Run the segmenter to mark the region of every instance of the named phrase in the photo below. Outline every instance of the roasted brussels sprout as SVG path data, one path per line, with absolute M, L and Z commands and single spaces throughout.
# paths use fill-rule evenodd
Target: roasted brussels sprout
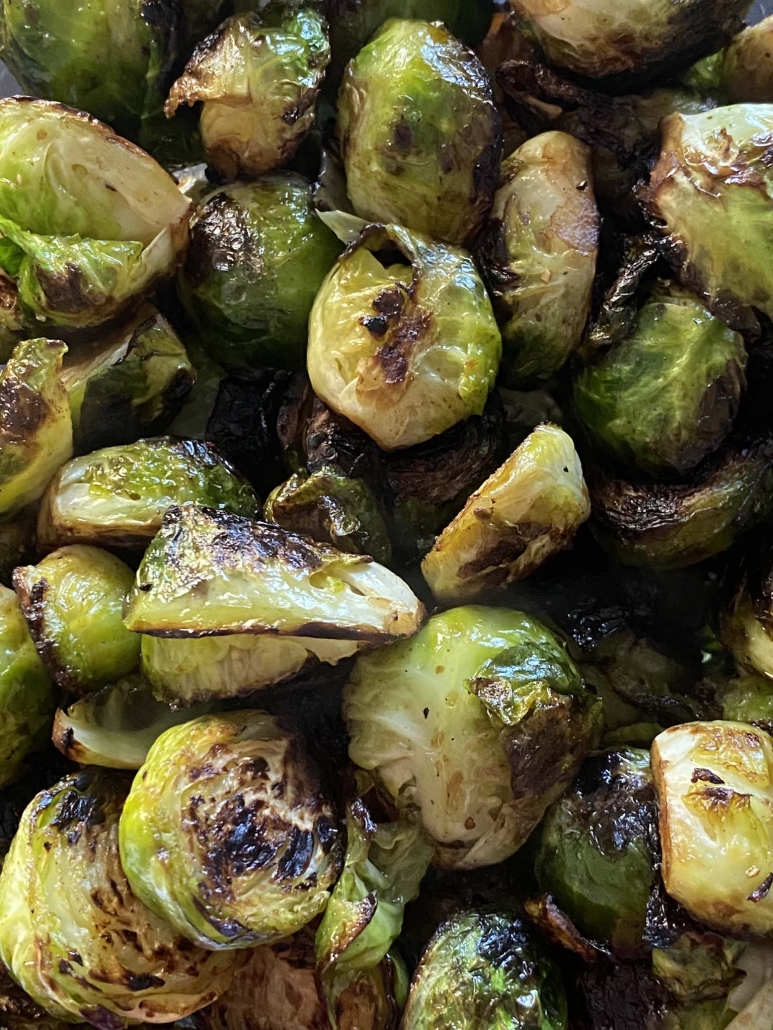
M 296 173 L 268 176 L 252 184 L 239 183 L 223 188 L 209 197 L 192 221 L 190 249 L 179 282 L 179 294 L 212 357 L 226 368 L 241 369 L 270 367 L 302 369 L 306 350 L 308 318 L 317 291 L 342 248 L 335 236 L 312 210 L 310 184 Z
M 593 440 L 614 457 L 654 476 L 684 475 L 716 449 L 730 430 L 737 413 L 745 380 L 746 353 L 742 336 L 712 314 L 692 295 L 669 284 L 656 288 L 639 311 L 628 338 L 611 347 L 603 356 L 587 365 L 574 382 L 574 409 Z
M 728 609 L 722 617 L 722 637 L 725 644 L 732 652 L 739 666 L 773 680 L 773 543 L 765 541 L 762 546 L 751 548 L 743 569 L 736 592 Z
M 267 713 L 254 711 L 206 716 L 166 731 L 153 745 L 127 799 L 120 823 L 121 860 L 133 890 L 151 909 L 192 940 L 209 949 L 235 949 L 273 941 L 297 932 L 324 909 L 340 869 L 342 850 L 335 809 L 322 790 L 319 774 L 304 752 L 302 743 Z
M 601 726 L 601 704 L 584 690 L 578 671 L 553 635 L 535 620 L 519 612 L 467 606 L 436 615 L 414 639 L 357 660 L 344 693 L 343 713 L 350 735 L 350 757 L 359 766 L 372 772 L 393 801 L 418 805 L 424 827 L 436 844 L 435 861 L 448 868 L 462 869 L 497 863 L 515 852 L 534 829 L 547 807 L 569 785 L 587 750 L 598 742 Z
M 148 1021 L 162 1023 L 185 1017 L 226 991 L 242 957 L 198 949 L 155 915 L 133 894 L 121 865 L 118 841 L 119 817 L 129 783 L 121 775 L 92 768 L 73 774 L 37 796 L 26 810 L 0 876 L 0 957 L 16 980 L 33 999 L 54 1015 L 69 1021 L 85 1021 L 98 1028 L 119 1028 Z
M 500 1026 L 520 1030 L 533 1027 L 543 1030 L 566 1030 L 568 1022 L 566 995 L 558 968 L 521 921 L 506 911 L 469 911 L 455 915 L 440 925 L 425 950 L 413 979 L 401 1027 L 405 1030 L 438 1030 L 451 1026 L 463 1030 Z
M 369 221 L 395 223 L 460 246 L 472 238 L 484 223 L 492 204 L 502 147 L 501 124 L 488 75 L 476 56 L 440 25 L 414 20 L 389 19 L 346 68 L 338 97 L 338 134 L 346 172 L 348 192 L 356 214 Z
M 124 140 L 118 140 L 107 126 L 59 103 L 7 97 L 0 104 L 0 267 L 15 287 L 26 325 L 65 332 L 93 330 L 130 310 L 160 279 L 171 275 L 188 238 L 189 200 L 179 191 L 173 179 L 153 159 Z
M 491 216 L 477 244 L 481 264 L 494 300 L 502 331 L 504 353 L 501 373 L 505 382 L 511 385 L 549 379 L 578 346 L 589 315 L 599 239 L 599 217 L 594 196 L 589 148 L 565 132 L 548 132 L 528 140 L 504 162 Z
M 719 697 L 723 720 L 753 723 L 773 733 L 773 683 L 766 677 L 747 673 L 731 680 L 726 684 Z
M 225 370 L 213 361 L 197 337 L 186 337 L 185 346 L 195 372 L 195 383 L 178 414 L 167 428 L 169 435 L 190 439 L 203 440 L 207 437 L 208 423 L 213 413 L 220 386 L 226 376 Z
M 313 388 L 326 404 L 365 430 L 386 451 L 422 443 L 468 417 L 481 414 L 495 379 L 501 355 L 501 340 L 487 293 L 468 254 L 397 226 L 369 226 L 349 248 L 323 284 L 313 305 L 309 326 L 308 372 Z
M 143 547 L 158 531 L 165 513 L 170 506 L 190 502 L 205 504 L 211 508 L 252 516 L 258 512 L 258 502 L 250 486 L 207 443 L 166 437 L 140 441 L 127 445 L 103 449 L 73 460 L 64 466 L 50 485 L 42 504 L 38 524 L 40 546 L 49 548 L 68 543 L 91 543 L 114 547 Z
M 721 97 L 726 103 L 769 103 L 773 101 L 773 15 L 747 28 L 736 36 L 727 48 L 706 58 L 691 69 L 685 76 L 685 82 L 705 93 Z
M 654 974 L 674 998 L 689 1003 L 725 998 L 733 987 L 743 980 L 745 975 L 738 967 L 737 963 L 745 948 L 744 942 L 708 932 L 703 932 L 696 929 L 681 933 L 675 942 L 666 948 L 654 948 L 652 952 L 652 969 Z
M 546 424 L 537 427 L 503 465 L 470 496 L 463 510 L 441 534 L 422 563 L 422 572 L 437 599 L 472 598 L 489 589 L 503 588 L 513 581 L 527 576 L 555 553 L 570 544 L 578 528 L 590 516 L 590 502 L 580 463 L 571 438 L 557 426 Z
M 667 891 L 694 917 L 722 932 L 738 935 L 769 935 L 773 930 L 773 838 L 773 737 L 749 724 L 717 721 L 688 723 L 668 729 L 656 738 L 652 747 L 652 768 L 659 803 L 663 882 Z
M 209 163 L 227 178 L 259 176 L 289 162 L 314 123 L 316 99 L 330 55 L 324 20 L 313 8 L 299 9 L 296 4 L 270 4 L 264 12 L 238 15 L 226 21 L 196 48 L 181 77 L 174 84 L 164 109 L 170 118 L 181 104 L 193 105 L 202 101 L 200 128 Z

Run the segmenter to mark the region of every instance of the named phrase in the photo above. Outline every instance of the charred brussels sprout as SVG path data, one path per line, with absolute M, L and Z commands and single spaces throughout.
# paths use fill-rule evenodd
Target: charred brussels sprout
M 323 793 L 318 772 L 304 754 L 303 744 L 262 711 L 206 716 L 166 731 L 154 744 L 125 804 L 120 831 L 122 861 L 133 890 L 152 909 L 189 938 L 210 949 L 234 949 L 273 941 L 298 931 L 324 909 L 340 869 L 341 845 L 335 809 Z
M 259 176 L 289 162 L 314 123 L 316 99 L 330 55 L 325 23 L 316 11 L 279 3 L 263 12 L 234 16 L 197 47 L 181 78 L 174 84 L 164 110 L 171 117 L 181 104 L 191 105 L 202 102 L 200 129 L 209 162 L 227 178 Z
M 92 331 L 135 307 L 160 279 L 171 275 L 188 238 L 189 201 L 178 189 L 173 179 L 149 156 L 124 140 L 118 140 L 107 126 L 79 112 L 52 102 L 10 97 L 0 102 L 0 267 L 17 292 L 17 299 L 27 325 L 71 332 Z
M 753 548 L 747 559 L 734 597 L 722 620 L 722 638 L 727 647 L 731 649 L 736 660 L 742 667 L 773 680 L 773 545 L 766 541 L 762 546 Z
M 730 103 L 773 103 L 773 15 L 758 24 L 749 27 L 735 37 L 732 43 L 721 55 L 720 85 Z
M 128 445 L 103 449 L 73 460 L 64 466 L 51 484 L 41 506 L 38 528 L 40 544 L 50 547 L 68 543 L 91 543 L 114 547 L 143 547 L 158 531 L 165 513 L 170 506 L 189 502 L 204 504 L 212 508 L 247 515 L 257 513 L 258 503 L 250 486 L 208 444 L 166 437 L 140 441 Z
M 51 676 L 60 687 L 76 693 L 87 693 L 120 678 L 133 670 L 139 661 L 140 639 L 125 629 L 122 622 L 123 604 L 135 578 L 132 570 L 113 554 L 97 548 L 76 545 L 62 548 L 50 554 L 37 565 L 17 568 L 13 577 L 15 588 L 36 647 Z
M 629 336 L 609 349 L 599 360 L 588 365 L 574 383 L 575 410 L 592 439 L 611 455 L 654 476 L 684 475 L 718 447 L 733 425 L 745 382 L 746 353 L 743 338 L 718 318 L 711 315 L 695 297 L 673 286 L 660 286 L 639 311 Z
M 448 868 L 462 869 L 497 863 L 517 851 L 547 809 L 571 781 L 587 750 L 597 742 L 601 723 L 600 703 L 585 691 L 574 664 L 548 630 L 523 613 L 479 607 L 457 608 L 434 617 L 415 638 L 373 655 L 359 657 L 344 693 L 343 715 L 350 734 L 350 757 L 359 767 L 372 771 L 387 794 L 399 804 L 413 803 L 420 809 L 423 826 L 436 843 L 436 861 Z
M 589 315 L 598 248 L 599 216 L 594 197 L 589 148 L 565 132 L 548 132 L 527 141 L 504 162 L 491 216 L 478 244 L 479 255 L 502 329 L 504 353 L 501 373 L 508 384 L 548 379 L 559 370 L 579 344 Z
M 501 340 L 488 296 L 471 258 L 464 252 L 395 226 L 371 226 L 351 245 L 321 287 L 312 310 L 309 326 L 308 373 L 315 391 L 329 406 L 365 430 L 385 451 L 422 443 L 470 416 L 481 414 L 495 380 L 501 355 Z
M 60 342 L 36 338 L 19 344 L 0 374 L 0 517 L 6 518 L 32 502 L 39 499 L 58 469 L 72 455 L 72 424 L 66 393 L 58 378 L 66 346 Z
M 414 976 L 401 1026 L 406 1030 L 439 1030 L 451 1026 L 463 1030 L 478 1030 L 482 1027 L 506 1027 L 512 1029 L 567 1030 L 567 1002 L 559 969 L 522 922 L 505 911 L 470 911 L 455 915 L 440 925 L 425 950 Z
M 255 183 L 230 185 L 210 196 L 193 220 L 190 247 L 179 285 L 181 298 L 212 357 L 227 368 L 242 369 L 269 367 L 303 368 L 306 349 L 308 319 L 316 293 L 341 250 L 341 245 L 312 209 L 310 185 L 302 177 L 290 173 L 266 177 Z
M 422 564 L 422 571 L 435 596 L 440 599 L 474 597 L 489 589 L 503 588 L 513 581 L 527 576 L 555 553 L 570 544 L 578 528 L 590 516 L 590 502 L 580 463 L 571 438 L 557 426 L 545 424 L 536 428 L 506 462 L 470 496 L 463 510 L 438 538 Z
M 477 57 L 440 26 L 420 21 L 390 19 L 347 67 L 338 97 L 338 133 L 346 172 L 348 193 L 357 215 L 371 221 L 396 223 L 460 246 L 472 238 L 481 227 L 491 207 L 502 147 L 500 120 L 487 74 Z
M 72 775 L 36 796 L 25 812 L 0 877 L 0 957 L 21 987 L 50 1013 L 69 1021 L 86 1021 L 96 1027 L 119 1028 L 148 1021 L 165 1023 L 187 1016 L 224 993 L 242 959 L 197 948 L 149 910 L 131 890 L 119 859 L 119 817 L 129 783 L 117 774 L 91 768 Z
M 662 872 L 666 890 L 694 917 L 724 933 L 763 936 L 773 933 L 773 774 L 773 738 L 749 724 L 717 721 L 689 723 L 665 730 L 652 745 L 652 766 L 658 798 L 663 859 Z

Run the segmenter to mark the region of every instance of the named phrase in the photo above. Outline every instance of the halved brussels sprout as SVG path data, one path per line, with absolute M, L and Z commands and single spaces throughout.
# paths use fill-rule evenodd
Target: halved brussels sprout
M 654 476 L 684 475 L 718 447 L 733 425 L 745 383 L 746 352 L 743 337 L 708 311 L 691 293 L 665 283 L 655 289 L 639 311 L 628 337 L 610 348 L 603 356 L 587 365 L 575 381 L 573 395 L 576 412 L 593 441 L 615 457 Z
M 720 97 L 726 103 L 773 103 L 773 16 L 769 16 L 758 23 L 748 27 L 738 34 L 727 48 L 702 60 L 687 72 L 684 79 L 689 85 L 705 93 Z
M 666 948 L 654 948 L 652 952 L 652 969 L 655 976 L 668 990 L 671 996 L 683 1002 L 691 1003 L 726 997 L 733 987 L 745 979 L 745 974 L 738 966 L 738 961 L 745 949 L 744 942 L 696 929 L 682 932 L 675 942 Z
M 212 357 L 226 368 L 303 368 L 307 341 L 309 316 L 317 291 L 343 247 L 313 211 L 309 182 L 293 172 L 265 177 L 254 183 L 236 183 L 211 194 L 192 221 L 190 249 L 179 281 L 180 296 Z M 224 245 L 229 255 L 223 261 Z
M 547 1030 L 566 1030 L 568 1024 L 567 1001 L 559 969 L 524 923 L 506 910 L 462 912 L 441 923 L 424 952 L 414 976 L 401 1026 L 405 1030 L 444 1030 L 451 1025 L 457 1030 L 479 1030 L 483 1027 L 506 1027 L 510 1030 L 526 1030 L 531 1027 Z
M 127 799 L 120 823 L 121 860 L 133 890 L 151 909 L 194 942 L 214 950 L 243 948 L 273 941 L 295 933 L 323 911 L 340 870 L 342 849 L 335 808 L 323 792 L 318 772 L 304 751 L 304 744 L 266 712 L 254 711 L 206 716 L 166 731 L 153 745 Z
M 652 747 L 652 768 L 658 797 L 663 858 L 662 873 L 666 890 L 695 918 L 727 934 L 763 936 L 773 933 L 773 778 L 773 738 L 749 724 L 717 721 L 689 723 L 668 729 L 656 738 Z
M 96 1027 L 116 1029 L 146 1021 L 167 1023 L 186 1016 L 214 1000 L 225 991 L 243 960 L 240 956 L 198 949 L 155 915 L 133 894 L 121 865 L 118 840 L 119 817 L 129 783 L 122 775 L 92 768 L 71 775 L 36 796 L 26 810 L 0 876 L 0 957 L 14 978 L 34 1000 L 52 1014 L 67 1021 L 85 1021 Z
M 251 487 L 207 443 L 163 437 L 99 450 L 73 460 L 64 466 L 50 485 L 42 504 L 38 524 L 39 545 L 49 548 L 68 543 L 91 543 L 114 547 L 143 547 L 159 530 L 165 513 L 173 505 L 191 502 L 207 505 L 211 508 L 250 516 L 257 513 L 259 506 Z
M 134 581 L 134 572 L 117 557 L 99 548 L 74 545 L 55 550 L 36 565 L 17 568 L 13 576 L 14 586 L 38 653 L 55 682 L 65 690 L 83 694 L 106 685 L 130 673 L 139 663 L 140 639 L 124 628 L 122 620 L 123 606 Z
M 70 351 L 64 362 L 60 378 L 68 393 L 76 449 L 82 453 L 101 447 L 129 443 L 139 437 L 163 430 L 175 417 L 196 380 L 196 373 L 178 336 L 162 314 L 147 308 L 131 326 L 93 344 L 81 346 Z
M 41 497 L 57 469 L 72 456 L 72 425 L 66 392 L 58 379 L 63 359 L 67 349 L 63 342 L 35 339 L 19 343 L 0 373 L 0 517 L 7 518 Z
M 472 238 L 482 226 L 491 207 L 502 148 L 501 125 L 488 75 L 477 57 L 439 24 L 394 18 L 388 21 L 347 66 L 338 96 L 338 134 L 346 173 L 348 193 L 356 214 L 370 221 L 395 223 L 460 246 Z
M 601 727 L 601 704 L 585 692 L 575 666 L 552 634 L 535 620 L 519 612 L 468 606 L 436 615 L 416 637 L 373 655 L 359 656 L 344 692 L 343 715 L 350 734 L 350 757 L 359 767 L 372 771 L 387 794 L 398 804 L 413 803 L 419 807 L 424 828 L 436 843 L 435 861 L 447 868 L 464 869 L 501 862 L 520 847 L 543 816 L 545 809 L 569 785 L 587 750 L 597 742 Z
M 270 4 L 264 11 L 233 16 L 196 47 L 181 77 L 174 83 L 164 109 L 168 118 L 174 115 L 180 105 L 202 103 L 200 129 L 208 160 L 225 178 L 256 177 L 289 162 L 314 123 L 316 99 L 331 54 L 324 20 L 313 8 L 299 9 L 296 4 Z
M 470 257 L 465 252 L 395 226 L 371 226 L 353 243 L 321 286 L 312 310 L 309 325 L 308 373 L 315 391 L 325 403 L 366 431 L 386 451 L 424 442 L 470 416 L 481 414 L 495 379 L 501 355 L 501 340 L 487 293 Z
M 477 244 L 478 255 L 494 300 L 502 331 L 504 352 L 502 374 L 509 385 L 547 379 L 560 369 L 579 344 L 590 312 L 598 248 L 600 221 L 594 195 L 589 148 L 565 132 L 546 132 L 527 141 L 504 162 L 491 216 Z
M 121 316 L 138 302 L 161 279 L 171 275 L 187 242 L 190 201 L 179 191 L 173 179 L 152 158 L 129 143 L 116 137 L 108 126 L 61 104 L 24 98 L 8 98 L 0 101 L 0 266 L 14 283 L 27 325 L 73 331 L 92 330 Z
M 160 531 L 144 555 L 126 611 L 125 623 L 130 630 L 162 637 L 201 637 L 248 633 L 309 637 L 327 638 L 381 643 L 414 634 L 422 623 L 424 608 L 403 580 L 366 557 L 350 555 L 284 531 L 281 527 L 191 505 L 169 509 Z
M 440 535 L 422 563 L 422 572 L 437 599 L 472 598 L 487 590 L 503 588 L 513 581 L 526 577 L 554 554 L 570 544 L 578 528 L 590 516 L 590 501 L 579 458 L 570 437 L 556 425 L 544 424 L 535 429 L 502 466 L 471 495 L 462 511 Z

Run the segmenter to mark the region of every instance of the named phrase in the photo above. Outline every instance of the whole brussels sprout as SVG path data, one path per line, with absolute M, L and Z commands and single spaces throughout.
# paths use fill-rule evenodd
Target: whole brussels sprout
M 477 1030 L 484 1026 L 523 1030 L 532 1027 L 542 1030 L 566 1030 L 568 1023 L 566 995 L 558 968 L 521 921 L 506 911 L 471 911 L 460 913 L 441 923 L 423 954 L 413 979 L 401 1027 L 405 1030 L 441 1030 L 450 1026 L 463 1030 Z
M 547 423 L 537 427 L 503 465 L 471 495 L 462 511 L 440 535 L 422 563 L 422 572 L 437 599 L 472 598 L 488 590 L 506 587 L 510 582 L 526 577 L 555 553 L 570 544 L 578 528 L 590 515 L 590 502 L 579 459 L 570 436 L 556 426 Z
M 732 427 L 745 383 L 744 372 L 747 358 L 742 336 L 713 315 L 692 295 L 670 284 L 657 287 L 638 312 L 629 336 L 586 367 L 575 380 L 573 396 L 576 413 L 593 441 L 613 456 L 654 476 L 684 475 L 718 447 Z
M 39 654 L 54 681 L 63 689 L 83 694 L 99 688 L 128 674 L 137 666 L 140 652 L 140 638 L 125 629 L 122 621 L 123 605 L 134 581 L 133 571 L 117 557 L 99 548 L 75 545 L 52 552 L 37 565 L 16 568 L 13 580 L 20 604 Z
M 165 731 L 153 745 L 127 799 L 121 819 L 121 859 L 132 888 L 148 906 L 194 942 L 211 949 L 234 949 L 274 941 L 296 932 L 324 910 L 341 866 L 341 844 L 335 809 L 323 792 L 318 771 L 304 754 L 302 742 L 264 711 L 210 715 Z
M 314 302 L 309 324 L 308 372 L 314 390 L 325 403 L 363 429 L 386 451 L 422 443 L 470 416 L 481 414 L 495 379 L 501 355 L 501 340 L 488 296 L 472 260 L 465 252 L 395 226 L 368 226 L 326 278 Z
M 164 109 L 170 118 L 182 104 L 202 103 L 200 130 L 209 163 L 227 178 L 259 176 L 289 162 L 314 123 L 316 99 L 330 56 L 325 22 L 313 8 L 299 9 L 293 3 L 269 5 L 264 12 L 233 16 L 197 46 L 181 77 L 174 84 Z
M 343 695 L 343 716 L 350 734 L 350 756 L 357 765 L 372 772 L 387 795 L 400 804 L 413 803 L 420 809 L 423 826 L 436 844 L 435 861 L 448 869 L 467 869 L 503 861 L 523 844 L 548 807 L 570 783 L 587 750 L 597 743 L 601 725 L 601 704 L 584 690 L 578 671 L 555 637 L 537 621 L 519 612 L 466 606 L 434 616 L 418 636 L 372 655 L 359 656 Z
M 721 628 L 723 642 L 731 650 L 740 667 L 773 680 L 773 543 L 765 541 L 762 545 L 751 549 L 743 568 L 735 594 L 728 608 L 722 616 Z
M 589 148 L 565 132 L 546 132 L 529 140 L 504 161 L 491 215 L 476 247 L 501 326 L 504 350 L 502 372 L 505 382 L 512 385 L 547 379 L 557 372 L 579 344 L 590 312 L 598 246 L 600 223 L 593 188 Z
M 16 980 L 31 997 L 53 1015 L 68 1021 L 85 1021 L 98 1028 L 120 1028 L 145 1022 L 174 1022 L 207 1004 L 224 992 L 244 959 L 197 948 L 154 915 L 132 892 L 121 864 L 118 843 L 119 818 L 129 784 L 122 775 L 93 768 L 72 774 L 36 796 L 25 811 L 0 877 L 0 957 Z
M 395 223 L 460 246 L 472 238 L 482 226 L 492 205 L 502 147 L 501 124 L 488 75 L 477 57 L 441 26 L 422 21 L 390 19 L 347 66 L 338 96 L 338 135 L 346 173 L 348 193 L 356 214 L 370 221 Z
M 14 287 L 27 326 L 71 333 L 91 331 L 118 318 L 137 305 L 159 280 L 171 275 L 188 239 L 189 200 L 179 191 L 173 179 L 152 158 L 124 140 L 118 140 L 108 126 L 61 104 L 24 98 L 8 98 L 0 101 L 0 267 Z
M 180 297 L 212 357 L 226 368 L 244 369 L 268 367 L 303 368 L 306 350 L 308 319 L 316 293 L 341 250 L 341 245 L 312 209 L 310 184 L 299 175 L 288 173 L 266 177 L 254 183 L 236 183 L 210 195 L 192 221 L 190 250 L 179 280 Z
M 105 448 L 75 459 L 65 465 L 51 483 L 41 505 L 38 527 L 39 543 L 48 548 L 67 543 L 90 543 L 112 547 L 143 547 L 159 531 L 165 512 L 173 505 L 191 502 L 205 504 L 214 509 L 249 515 L 257 514 L 258 502 L 251 488 L 209 444 L 193 441 L 162 437 L 115 447 Z

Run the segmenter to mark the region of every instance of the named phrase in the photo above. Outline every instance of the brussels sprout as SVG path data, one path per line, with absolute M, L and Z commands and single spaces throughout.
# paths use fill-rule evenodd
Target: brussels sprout
M 190 505 L 169 509 L 161 529 L 143 558 L 126 610 L 125 623 L 130 630 L 162 637 L 204 637 L 247 633 L 308 637 L 308 648 L 315 646 L 314 637 L 382 643 L 415 633 L 423 621 L 423 606 L 400 578 L 367 558 L 347 554 L 284 531 L 281 527 Z
M 437 599 L 472 598 L 489 589 L 503 588 L 513 581 L 526 577 L 555 553 L 570 544 L 578 528 L 590 516 L 590 502 L 580 463 L 571 438 L 557 426 L 546 424 L 537 427 L 503 465 L 470 496 L 463 510 L 441 534 L 422 563 L 422 572 Z
M 37 339 L 19 343 L 0 374 L 0 517 L 6 519 L 41 496 L 57 470 L 72 455 L 72 427 L 66 393 L 58 377 L 66 347 L 62 342 Z
M 773 684 L 767 677 L 749 674 L 729 681 L 721 692 L 719 699 L 722 710 L 722 718 L 726 720 L 753 723 L 762 727 L 773 733 Z
M 182 103 L 191 106 L 202 101 L 200 128 L 209 163 L 227 178 L 259 176 L 289 162 L 314 123 L 316 99 L 330 56 L 325 23 L 315 10 L 277 5 L 261 13 L 238 15 L 224 22 L 214 33 L 199 44 L 181 76 L 173 86 L 164 109 L 170 118 Z
M 70 542 L 101 544 L 110 547 L 142 547 L 157 533 L 166 510 L 172 505 L 190 502 L 205 504 L 215 509 L 249 515 L 257 513 L 258 503 L 250 486 L 207 443 L 163 437 L 100 450 L 75 459 L 64 466 L 50 485 L 42 504 L 38 525 L 40 546 L 51 547 Z
M 303 368 L 306 347 L 308 318 L 316 294 L 342 247 L 313 211 L 309 183 L 294 172 L 266 177 L 255 183 L 239 183 L 223 188 L 209 197 L 192 222 L 191 245 L 179 282 L 180 296 L 212 357 L 226 368 L 245 369 L 266 367 Z M 229 256 L 223 260 L 224 246 Z
M 92 768 L 71 775 L 37 796 L 26 809 L 0 877 L 0 956 L 14 978 L 34 1000 L 52 1014 L 68 1021 L 85 1021 L 98 1028 L 119 1028 L 149 1020 L 162 1023 L 185 1017 L 226 991 L 242 957 L 198 949 L 155 915 L 133 894 L 121 865 L 118 842 L 119 817 L 129 783 L 120 775 Z
M 512 384 L 547 379 L 560 369 L 580 342 L 590 310 L 597 255 L 600 223 L 593 190 L 589 148 L 565 132 L 548 132 L 528 140 L 504 162 L 491 216 L 478 243 L 479 257 L 494 299 L 502 330 L 504 353 L 502 371 L 506 383 Z
M 685 77 L 687 83 L 703 92 L 721 96 L 726 103 L 773 103 L 773 15 L 741 31 L 726 49 L 708 57 L 689 70 Z
M 341 845 L 335 809 L 323 793 L 318 772 L 303 751 L 303 744 L 265 712 L 255 711 L 206 716 L 166 731 L 155 741 L 126 801 L 120 827 L 121 859 L 133 890 L 155 912 L 196 943 L 211 949 L 234 949 L 274 941 L 300 930 L 324 909 L 340 869 Z
M 50 675 L 60 687 L 76 693 L 86 693 L 116 680 L 132 671 L 139 662 L 140 639 L 123 627 L 122 618 L 124 601 L 133 584 L 134 574 L 127 565 L 109 552 L 93 547 L 75 545 L 62 548 L 48 555 L 37 565 L 17 568 L 13 575 L 14 586 L 36 648 Z
M 24 98 L 6 98 L 0 104 L 0 267 L 14 283 L 27 325 L 73 331 L 92 330 L 119 317 L 140 301 L 159 279 L 170 276 L 188 238 L 189 200 L 178 190 L 174 181 L 153 159 L 124 140 L 118 140 L 107 126 L 61 104 Z
M 773 895 L 769 895 L 773 880 L 773 738 L 749 724 L 717 721 L 689 723 L 666 730 L 652 742 L 652 766 L 660 812 L 660 834 L 663 852 L 662 874 L 666 890 L 695 918 L 723 933 L 763 935 L 773 933 Z
M 737 962 L 745 947 L 740 941 L 722 937 L 716 934 L 691 931 L 681 934 L 676 942 L 665 949 L 655 948 L 652 952 L 652 967 L 654 975 L 665 985 L 673 997 L 686 1002 L 696 1002 L 720 998 L 724 999 L 735 985 L 744 979 L 744 974 L 738 967 Z
M 343 695 L 343 715 L 351 737 L 349 755 L 359 767 L 372 771 L 392 800 L 417 804 L 425 829 L 436 843 L 435 861 L 447 868 L 464 869 L 500 862 L 516 851 L 538 823 L 548 805 L 566 789 L 589 747 L 597 743 L 601 719 L 600 704 L 585 692 L 574 664 L 548 630 L 523 613 L 479 607 L 458 608 L 433 617 L 416 638 L 372 655 L 359 657 Z
M 196 373 L 176 332 L 162 315 L 147 308 L 131 326 L 96 343 L 79 347 L 69 353 L 63 364 L 61 379 L 68 393 L 76 449 L 82 453 L 104 446 L 129 443 L 144 435 L 162 430 L 173 420 L 196 381 Z
M 225 371 L 216 362 L 212 360 L 196 336 L 186 338 L 185 345 L 195 373 L 195 383 L 179 413 L 167 428 L 170 435 L 189 439 L 202 440 L 207 437 L 207 426 L 214 409 L 220 386 L 226 375 Z
M 501 355 L 501 340 L 488 296 L 471 259 L 463 252 L 397 226 L 369 226 L 348 250 L 323 284 L 314 303 L 309 324 L 308 372 L 313 388 L 326 404 L 365 430 L 386 451 L 422 443 L 468 417 L 481 414 L 495 379 Z
M 683 475 L 716 449 L 730 430 L 738 410 L 745 379 L 746 354 L 743 338 L 714 316 L 691 294 L 672 286 L 657 287 L 639 311 L 629 337 L 613 347 L 597 361 L 587 366 L 574 382 L 574 406 L 590 437 L 611 455 L 654 476 Z
M 773 543 L 766 541 L 762 546 L 753 548 L 745 563 L 737 590 L 728 609 L 722 617 L 722 639 L 741 667 L 773 680 Z
M 412 982 L 408 1002 L 401 1025 L 404 1030 L 438 1030 L 451 1026 L 460 1030 L 478 1030 L 482 1027 L 504 1027 L 520 1030 L 532 1027 L 542 1030 L 566 1030 L 568 1023 L 566 995 L 558 968 L 521 921 L 504 911 L 481 912 L 471 911 L 455 915 L 439 926 L 423 955 Z
M 502 147 L 501 124 L 488 75 L 476 57 L 440 25 L 411 20 L 390 19 L 347 66 L 338 96 L 338 134 L 346 172 L 348 192 L 356 214 L 370 221 L 396 223 L 460 246 L 471 239 L 482 226 L 492 205 Z

